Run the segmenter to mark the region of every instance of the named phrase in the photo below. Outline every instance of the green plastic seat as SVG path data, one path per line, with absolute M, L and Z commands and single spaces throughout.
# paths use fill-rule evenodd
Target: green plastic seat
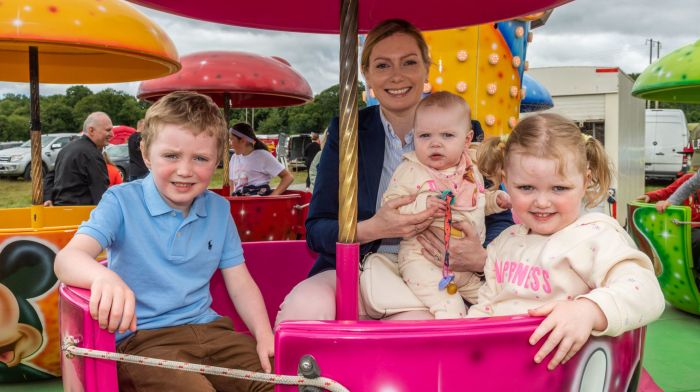
M 697 286 L 693 269 L 693 261 L 691 247 L 691 225 L 680 222 L 691 222 L 691 213 L 689 207 L 683 206 L 671 206 L 662 214 L 657 212 L 653 204 L 634 202 L 628 204 L 628 221 L 627 230 L 641 250 L 647 254 L 653 261 L 659 283 L 667 301 L 677 308 L 689 313 L 700 315 L 700 293 Z

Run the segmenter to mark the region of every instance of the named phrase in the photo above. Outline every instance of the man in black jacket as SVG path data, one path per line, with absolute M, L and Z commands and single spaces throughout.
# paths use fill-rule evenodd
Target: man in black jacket
M 102 155 L 102 151 L 112 137 L 112 121 L 106 113 L 100 112 L 93 112 L 86 119 L 83 126 L 83 136 L 67 144 L 58 154 L 54 170 L 47 174 L 45 179 L 44 194 L 45 206 L 58 205 L 97 205 L 109 185 L 109 181 L 106 164 Z

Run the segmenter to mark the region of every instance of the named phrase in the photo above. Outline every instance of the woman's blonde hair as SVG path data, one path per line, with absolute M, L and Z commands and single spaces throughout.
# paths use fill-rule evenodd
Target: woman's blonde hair
M 196 136 L 202 133 L 214 137 L 218 145 L 217 151 L 219 160 L 223 156 L 228 134 L 224 118 L 219 108 L 209 96 L 187 91 L 175 91 L 161 98 L 147 110 L 144 120 L 144 128 L 142 132 L 142 142 L 146 153 L 158 134 L 167 123 L 184 127 Z
M 413 37 L 419 48 L 421 56 L 427 68 L 431 62 L 428 46 L 420 31 L 412 24 L 406 20 L 398 19 L 389 19 L 379 23 L 379 24 L 369 31 L 364 42 L 361 58 L 361 68 L 363 73 L 366 73 L 369 68 L 369 62 L 372 51 L 377 44 L 383 40 L 395 34 L 401 33 Z
M 606 199 L 612 180 L 612 166 L 602 144 L 594 138 L 582 133 L 575 123 L 560 115 L 546 113 L 523 118 L 508 137 L 497 137 L 486 140 L 480 147 L 478 155 L 479 167 L 483 174 L 497 184 L 501 182 L 504 169 L 508 166 L 510 153 L 515 152 L 539 158 L 552 159 L 557 162 L 557 170 L 562 175 L 567 164 L 572 163 L 586 177 L 590 169 L 590 175 L 587 179 L 587 187 L 584 199 L 587 207 L 593 207 Z

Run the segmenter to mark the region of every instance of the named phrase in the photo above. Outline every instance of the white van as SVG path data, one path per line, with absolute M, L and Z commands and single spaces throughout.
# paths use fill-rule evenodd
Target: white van
M 646 109 L 645 156 L 645 177 L 659 179 L 674 179 L 689 170 L 688 154 L 684 152 L 689 150 L 689 140 L 686 119 L 682 110 L 676 109 Z

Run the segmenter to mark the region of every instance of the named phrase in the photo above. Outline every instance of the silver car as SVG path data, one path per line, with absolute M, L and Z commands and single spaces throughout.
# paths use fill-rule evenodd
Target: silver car
M 0 176 L 22 177 L 27 180 L 31 179 L 31 142 L 27 141 L 18 147 L 11 148 L 0 151 Z M 44 173 L 53 169 L 59 151 L 71 141 L 79 137 L 78 133 L 56 133 L 41 136 L 42 149 L 41 150 L 42 166 Z

